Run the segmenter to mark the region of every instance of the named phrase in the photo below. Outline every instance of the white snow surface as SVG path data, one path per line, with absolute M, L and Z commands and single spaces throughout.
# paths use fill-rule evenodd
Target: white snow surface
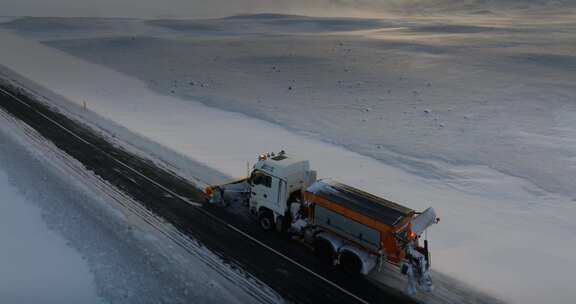
M 185 167 L 198 162 L 232 177 L 245 174 L 246 162 L 262 152 L 283 150 L 308 158 L 321 177 L 333 178 L 422 211 L 432 205 L 443 220 L 430 230 L 435 269 L 513 303 L 571 303 L 576 294 L 571 285 L 572 269 L 576 269 L 576 232 L 573 178 L 576 161 L 574 90 L 574 58 L 566 53 L 573 28 L 559 19 L 555 29 L 524 24 L 514 28 L 513 43 L 500 36 L 499 27 L 518 23 L 497 20 L 486 30 L 486 24 L 438 26 L 434 20 L 426 20 L 415 29 L 406 28 L 407 20 L 389 22 L 396 27 L 349 33 L 287 35 L 284 27 L 281 33 L 267 34 L 265 28 L 238 34 L 231 28 L 208 34 L 192 25 L 182 33 L 167 37 L 126 36 L 44 42 L 99 64 L 91 63 L 23 37 L 1 31 L 0 63 L 40 86 L 35 89 L 56 105 L 157 158 L 178 167 L 184 173 L 210 182 L 223 178 L 217 172 Z M 539 53 L 543 45 L 559 42 L 554 55 Z M 183 23 L 158 22 L 181 32 Z M 477 37 L 482 43 L 468 37 L 477 31 L 488 32 Z M 480 58 L 484 56 L 497 61 L 493 66 Z M 386 44 L 393 49 L 378 53 Z M 230 112 L 209 107 L 204 104 L 234 111 Z
M 14 185 L 10 179 L 20 177 L 9 176 L 4 169 L 6 162 L 12 160 L 9 156 L 5 155 L 7 142 L 5 137 L 0 133 L 0 195 L 2 199 L 0 205 L 0 240 L 1 244 L 0 257 L 0 302 L 5 303 L 62 303 L 66 302 L 85 303 L 105 303 L 97 294 L 93 276 L 86 262 L 78 251 L 68 245 L 66 239 L 48 227 L 43 218 L 41 208 L 37 207 L 38 202 L 31 201 L 26 192 L 31 191 L 40 185 L 28 184 L 23 188 Z

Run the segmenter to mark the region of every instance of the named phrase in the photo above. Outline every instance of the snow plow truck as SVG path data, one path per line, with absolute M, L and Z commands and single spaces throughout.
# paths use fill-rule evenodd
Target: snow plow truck
M 258 221 L 259 225 L 262 229 L 290 235 L 294 239 L 307 244 L 320 259 L 341 267 L 345 271 L 354 275 L 366 275 L 373 271 L 381 269 L 382 263 L 388 263 L 398 268 L 407 278 L 407 292 L 414 295 L 418 290 L 431 291 L 433 286 L 430 274 L 431 259 L 428 240 L 420 241 L 425 229 L 439 221 L 433 208 L 419 212 L 347 185 L 331 180 L 318 180 L 316 171 L 310 169 L 309 161 L 295 158 L 282 151 L 276 154 L 272 153 L 260 155 L 247 177 L 222 184 L 209 186 L 205 190 L 206 199 L 209 203 L 227 205 L 231 202 L 243 202 Z

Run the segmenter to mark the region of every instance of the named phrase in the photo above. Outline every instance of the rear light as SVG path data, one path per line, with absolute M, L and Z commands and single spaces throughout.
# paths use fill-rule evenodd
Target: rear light
M 209 186 L 205 188 L 205 194 L 209 197 L 211 197 L 213 195 L 213 191 L 212 187 Z

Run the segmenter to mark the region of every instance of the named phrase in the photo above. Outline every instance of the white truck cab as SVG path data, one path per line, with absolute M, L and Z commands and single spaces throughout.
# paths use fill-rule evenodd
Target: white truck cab
M 310 165 L 308 160 L 304 160 L 289 156 L 283 151 L 277 154 L 273 153 L 259 156 L 257 163 L 255 164 L 248 180 L 250 187 L 249 205 L 252 212 L 258 215 L 260 225 L 264 230 L 269 230 L 275 227 L 279 230 L 283 230 L 290 225 L 290 204 L 294 202 L 302 201 L 302 195 L 304 190 L 314 182 L 316 181 L 316 171 L 310 170 Z

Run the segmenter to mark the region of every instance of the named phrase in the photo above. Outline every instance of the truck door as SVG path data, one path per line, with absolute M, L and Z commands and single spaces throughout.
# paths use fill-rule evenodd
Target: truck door
M 257 170 L 252 173 L 251 180 L 252 188 L 251 199 L 251 205 L 255 205 L 258 209 L 261 207 L 265 207 L 272 210 L 277 211 L 278 207 L 277 201 L 278 197 L 279 179 L 263 172 L 258 170 Z

